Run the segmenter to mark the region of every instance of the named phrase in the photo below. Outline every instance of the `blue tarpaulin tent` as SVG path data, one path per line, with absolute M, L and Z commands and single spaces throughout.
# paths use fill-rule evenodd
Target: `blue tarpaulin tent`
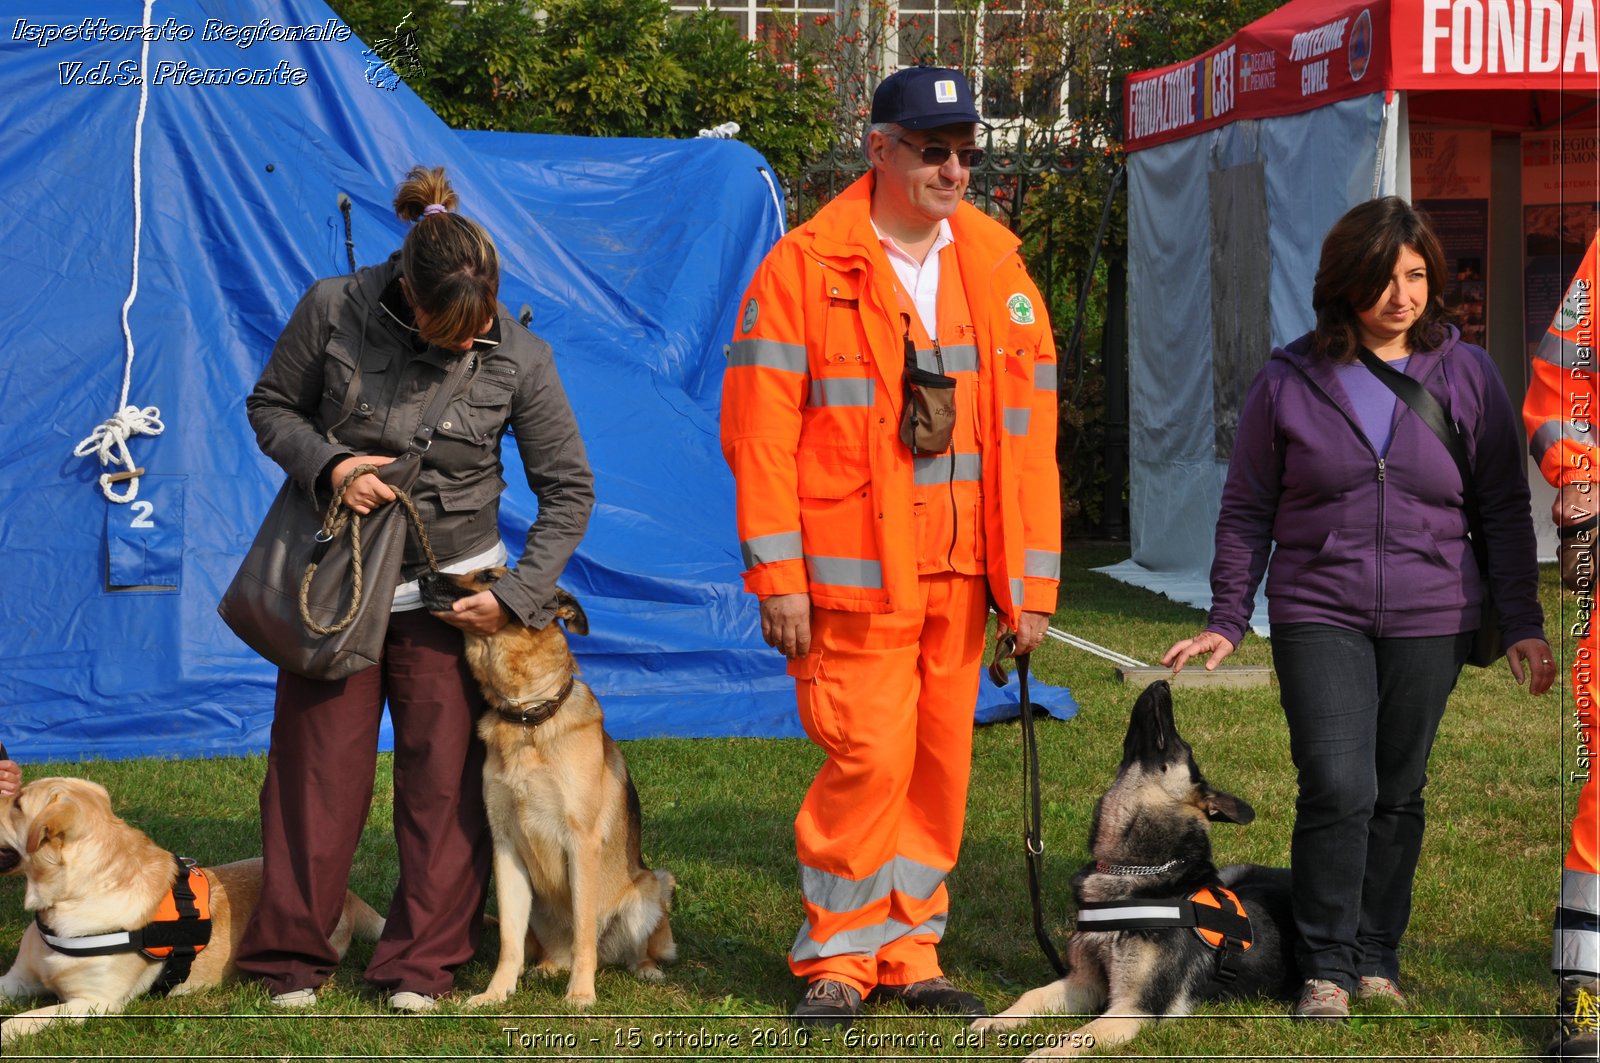
M 265 748 L 274 672 L 233 636 L 213 611 L 283 474 L 257 451 L 242 404 L 295 302 L 314 279 L 349 271 L 341 195 L 348 197 L 356 262 L 378 262 L 398 247 L 404 228 L 388 207 L 394 186 L 414 163 L 448 166 L 466 211 L 494 233 L 502 255 L 502 300 L 551 343 L 596 469 L 598 504 L 588 535 L 562 581 L 586 606 L 593 633 L 575 645 L 615 736 L 799 735 L 783 662 L 761 642 L 753 600 L 741 590 L 730 478 L 718 450 L 716 417 L 724 349 L 743 284 L 782 229 L 782 200 L 761 156 L 733 140 L 609 140 L 451 131 L 319 2 L 299 0 L 271 6 L 170 0 L 151 5 L 127 2 L 13 5 L 0 32 L 0 161 L 4 249 L 0 262 L 0 449 L 0 551 L 9 579 L 0 643 L 0 737 L 20 760 L 233 754 Z M 110 487 L 131 501 L 110 501 L 98 480 L 119 467 L 74 453 L 123 408 L 154 411 L 126 446 L 142 477 Z M 536 507 L 509 446 L 501 532 L 517 545 Z M 1035 695 L 1066 716 L 1071 698 L 1059 690 Z M 982 715 L 1005 715 L 1004 699 L 987 693 Z

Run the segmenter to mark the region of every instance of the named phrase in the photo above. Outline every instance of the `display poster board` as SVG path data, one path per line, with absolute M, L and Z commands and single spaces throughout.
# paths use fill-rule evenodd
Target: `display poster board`
M 1581 260 L 1600 223 L 1600 143 L 1592 130 L 1581 132 L 1556 131 L 1524 134 L 1522 138 L 1522 203 L 1524 271 L 1524 335 L 1527 355 L 1531 356 L 1547 330 L 1574 270 Z
M 1457 311 L 1463 339 L 1481 347 L 1487 347 L 1489 216 L 1491 185 L 1491 144 L 1488 130 L 1412 126 L 1410 143 L 1413 202 L 1427 213 L 1440 240 L 1446 261 L 1446 303 Z

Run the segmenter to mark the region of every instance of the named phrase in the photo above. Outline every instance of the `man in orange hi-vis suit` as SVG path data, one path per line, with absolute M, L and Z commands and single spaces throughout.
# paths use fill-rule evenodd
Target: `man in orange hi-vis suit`
M 1580 594 L 1577 614 L 1567 633 L 1576 639 L 1572 663 L 1573 717 L 1571 723 L 1578 735 L 1577 757 L 1562 773 L 1585 779 L 1563 869 L 1551 967 L 1560 978 L 1560 1030 L 1545 1052 L 1550 1059 L 1597 1058 L 1597 1031 L 1600 1027 L 1600 844 L 1600 790 L 1590 769 L 1591 735 L 1600 677 L 1596 672 L 1600 628 L 1590 622 L 1596 577 L 1592 554 L 1581 564 L 1564 567 L 1564 581 Z M 1532 361 L 1530 386 L 1523 406 L 1531 450 L 1547 480 L 1558 489 L 1552 515 L 1564 538 L 1593 521 L 1600 482 L 1595 426 L 1597 393 L 1593 302 L 1598 274 L 1596 235 Z
M 945 877 L 956 861 L 964 822 L 975 706 L 989 601 L 1024 653 L 1040 644 L 1055 606 L 1060 562 L 1060 494 L 1055 452 L 1057 410 L 1055 350 L 1042 299 L 1020 260 L 1018 239 L 963 199 L 977 150 L 978 117 L 966 79 L 953 69 L 909 68 L 887 78 L 875 92 L 864 148 L 871 170 L 771 250 L 746 293 L 723 384 L 722 443 L 735 480 L 746 589 L 759 597 L 763 637 L 787 656 L 804 730 L 828 754 L 795 819 L 804 920 L 789 955 L 791 969 L 810 984 L 793 1017 L 801 1023 L 848 1026 L 866 998 L 972 1017 L 985 1014 L 983 1002 L 945 978 L 936 952 L 949 915 Z

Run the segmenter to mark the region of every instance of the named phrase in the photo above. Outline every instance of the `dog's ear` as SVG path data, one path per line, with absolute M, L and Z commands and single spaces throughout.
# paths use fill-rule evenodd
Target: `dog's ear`
M 1207 788 L 1203 795 L 1203 807 L 1209 819 L 1215 821 L 1221 821 L 1244 825 L 1251 823 L 1255 817 L 1254 809 L 1244 800 L 1228 793 Z
M 586 614 L 574 596 L 558 586 L 557 591 L 555 616 L 563 620 L 568 631 L 581 636 L 586 636 L 590 633 Z
M 43 808 L 32 817 L 27 838 L 26 851 L 31 857 L 48 844 L 61 841 L 77 818 L 75 804 L 58 793 L 52 793 Z

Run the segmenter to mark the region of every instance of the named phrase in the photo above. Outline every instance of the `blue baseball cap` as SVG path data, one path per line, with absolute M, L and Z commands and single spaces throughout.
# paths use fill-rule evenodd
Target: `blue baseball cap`
M 898 71 L 880 83 L 873 96 L 870 120 L 872 124 L 891 123 L 907 129 L 918 130 L 955 124 L 981 123 L 967 79 L 958 70 L 929 67 L 909 67 Z

